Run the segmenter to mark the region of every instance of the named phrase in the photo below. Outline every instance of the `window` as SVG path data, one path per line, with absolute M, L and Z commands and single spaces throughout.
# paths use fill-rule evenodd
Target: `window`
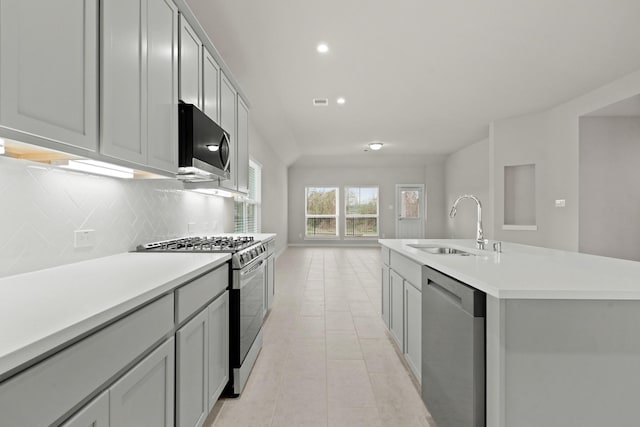
M 378 237 L 378 218 L 379 214 L 378 191 L 378 187 L 370 186 L 372 187 L 345 187 L 345 237 Z
M 261 166 L 250 159 L 249 166 L 249 192 L 248 197 L 236 198 L 235 202 L 234 217 L 234 231 L 240 233 L 259 233 L 261 229 Z
M 338 215 L 338 188 L 334 187 L 306 187 L 305 202 L 306 206 L 305 208 L 306 230 L 305 235 L 308 237 L 338 237 L 338 231 L 337 223 Z

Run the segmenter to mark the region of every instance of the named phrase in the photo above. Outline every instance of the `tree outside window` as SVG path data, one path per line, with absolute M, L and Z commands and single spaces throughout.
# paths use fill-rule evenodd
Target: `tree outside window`
M 306 187 L 306 213 L 305 217 L 306 223 L 306 227 L 305 235 L 308 237 L 338 237 L 337 221 L 338 217 L 338 188 L 334 187 Z
M 377 237 L 379 233 L 378 231 L 379 205 L 378 196 L 379 190 L 377 186 L 371 186 L 367 187 L 345 187 L 345 237 Z

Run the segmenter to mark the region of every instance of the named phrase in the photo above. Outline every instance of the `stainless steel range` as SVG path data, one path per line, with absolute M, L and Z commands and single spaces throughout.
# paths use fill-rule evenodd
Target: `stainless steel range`
M 230 304 L 230 381 L 227 387 L 227 394 L 235 396 L 239 395 L 242 391 L 262 346 L 262 326 L 264 318 L 264 300 L 266 244 L 254 240 L 253 236 L 208 236 L 204 237 L 189 237 L 162 241 L 139 245 L 136 251 L 147 252 L 192 252 L 231 253 Z

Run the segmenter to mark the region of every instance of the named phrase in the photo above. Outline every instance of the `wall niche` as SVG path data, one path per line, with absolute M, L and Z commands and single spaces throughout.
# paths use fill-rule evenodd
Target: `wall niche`
M 504 166 L 504 219 L 503 230 L 525 230 L 533 231 L 537 230 L 536 219 L 536 203 L 535 164 L 524 164 L 522 165 L 512 165 Z

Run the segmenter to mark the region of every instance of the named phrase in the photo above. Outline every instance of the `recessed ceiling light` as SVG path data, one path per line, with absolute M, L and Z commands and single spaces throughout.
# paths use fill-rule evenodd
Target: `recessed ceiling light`
M 336 102 L 341 105 L 345 104 L 346 102 L 345 98 L 344 97 L 341 97 L 337 98 Z
M 319 43 L 317 47 L 317 51 L 320 53 L 327 53 L 329 50 L 329 46 L 325 43 Z
M 371 150 L 376 151 L 381 149 L 383 145 L 383 143 L 381 142 L 371 142 L 373 143 L 369 143 L 368 146 Z

